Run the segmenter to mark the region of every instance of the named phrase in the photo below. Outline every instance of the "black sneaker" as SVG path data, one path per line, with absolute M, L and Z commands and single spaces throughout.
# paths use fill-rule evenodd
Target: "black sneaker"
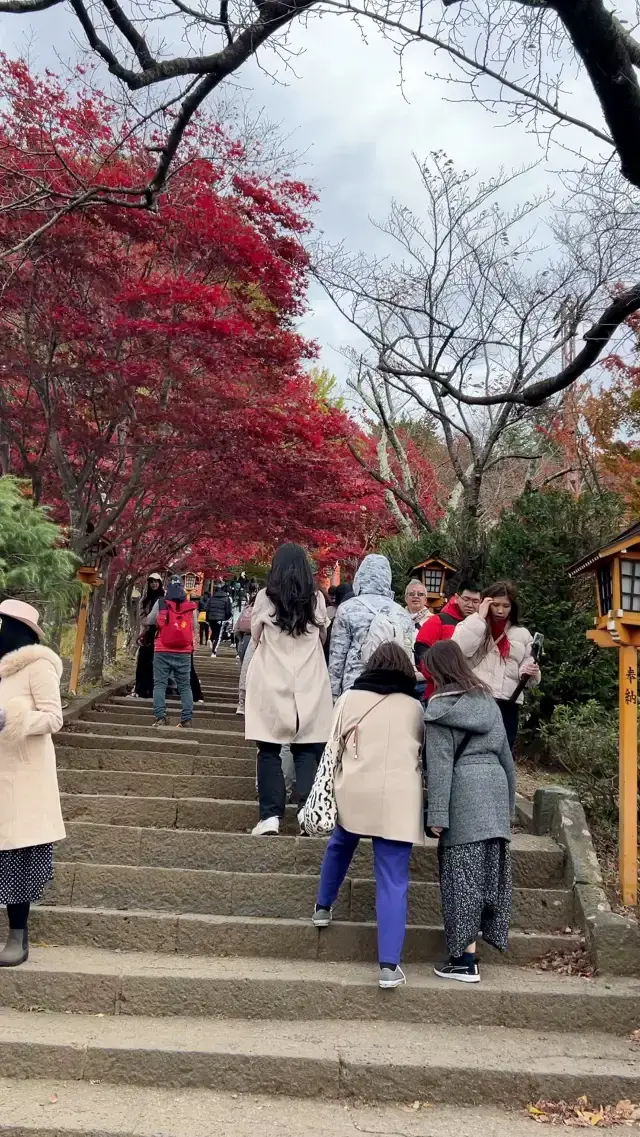
M 168 720 L 165 716 L 165 718 L 159 718 L 154 720 L 153 725 L 154 728 L 163 727 L 167 727 L 169 724 Z
M 434 968 L 435 974 L 441 978 L 454 980 L 465 983 L 476 983 L 480 982 L 479 964 L 477 958 L 473 957 L 469 958 L 462 957 L 458 958 L 451 957 L 447 963 Z
M 179 729 L 187 729 L 192 727 L 192 720 L 186 720 L 184 721 L 180 721 L 177 725 Z

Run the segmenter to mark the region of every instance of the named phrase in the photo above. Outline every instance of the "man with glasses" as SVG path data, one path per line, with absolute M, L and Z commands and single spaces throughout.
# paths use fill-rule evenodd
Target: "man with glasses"
M 427 594 L 424 585 L 418 580 L 412 578 L 407 587 L 405 593 L 405 599 L 406 607 L 417 631 L 419 631 L 423 624 L 432 614 L 432 612 L 427 603 Z
M 477 583 L 469 580 L 462 580 L 457 590 L 440 612 L 427 619 L 419 629 L 415 646 L 415 657 L 417 666 L 426 680 L 424 698 L 427 702 L 433 691 L 433 681 L 424 664 L 424 658 L 429 648 L 439 641 L 452 638 L 456 626 L 467 617 L 477 612 L 481 601 L 481 588 Z

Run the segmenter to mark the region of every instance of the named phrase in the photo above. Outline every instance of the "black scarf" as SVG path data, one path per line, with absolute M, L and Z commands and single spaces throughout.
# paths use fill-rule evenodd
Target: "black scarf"
M 416 684 L 414 679 L 397 670 L 377 669 L 375 670 L 365 670 L 353 684 L 353 690 L 362 690 L 384 695 L 399 693 L 416 698 L 420 698 L 416 692 Z

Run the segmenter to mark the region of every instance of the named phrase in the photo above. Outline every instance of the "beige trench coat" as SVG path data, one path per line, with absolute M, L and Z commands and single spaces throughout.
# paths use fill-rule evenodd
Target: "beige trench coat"
M 327 628 L 326 606 L 322 594 L 316 593 L 316 618 L 320 627 L 311 626 L 304 635 L 294 636 L 287 634 L 274 623 L 275 611 L 264 590 L 260 590 L 255 602 L 252 617 L 252 640 L 257 644 L 248 669 L 245 710 L 245 736 L 249 740 L 280 743 L 326 742 L 330 732 L 333 713 L 331 690 L 319 627 Z
M 335 792 L 339 824 L 351 833 L 417 844 L 424 844 L 422 770 L 423 713 L 418 700 L 398 692 L 385 697 L 369 691 L 351 690 L 344 694 L 336 705 L 334 731 L 344 736 L 361 720 L 357 730 L 349 735 L 335 779 Z
M 54 652 L 41 645 L 31 645 L 8 654 L 0 662 L 0 707 L 6 712 L 7 722 L 0 734 L 0 852 L 59 841 L 66 837 L 61 810 L 57 778 L 55 752 L 51 735 L 61 729 L 63 720 L 60 697 L 60 678 L 62 674 L 62 662 Z

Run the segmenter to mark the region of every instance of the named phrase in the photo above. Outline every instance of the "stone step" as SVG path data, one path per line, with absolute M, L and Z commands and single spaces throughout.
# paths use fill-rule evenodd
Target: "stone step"
M 155 728 L 150 724 L 128 725 L 105 721 L 70 723 L 64 727 L 61 737 L 65 737 L 69 734 L 85 733 L 89 729 L 92 734 L 113 737 L 160 739 L 182 738 L 182 732 L 177 728 L 178 716 L 174 713 L 172 726 Z M 210 745 L 224 746 L 227 752 L 230 748 L 255 750 L 254 743 L 245 742 L 244 734 L 238 730 L 234 731 L 222 729 L 201 729 L 193 727 L 188 729 L 188 737 L 194 741 Z
M 310 918 L 314 906 L 319 877 L 309 874 L 259 873 L 122 865 L 90 864 L 61 861 L 57 864 L 53 883 L 45 896 L 46 902 L 90 908 L 161 910 L 183 913 L 298 919 Z M 532 889 L 514 888 L 513 893 L 512 925 L 526 931 L 561 932 L 572 925 L 574 917 L 573 892 L 567 889 Z M 375 920 L 375 884 L 372 879 L 346 879 L 334 909 L 336 919 L 364 923 Z M 409 884 L 408 923 L 432 926 L 441 922 L 440 895 L 437 882 L 413 881 Z
M 123 737 L 122 733 L 110 733 L 93 724 L 85 724 L 81 722 L 68 724 L 60 734 L 56 736 L 56 750 L 72 747 L 105 751 L 111 749 L 125 749 L 131 751 L 144 751 L 160 754 L 197 754 L 215 757 L 246 758 L 256 755 L 256 745 L 244 741 L 231 743 L 228 738 L 205 744 L 197 738 L 195 731 L 183 732 L 177 729 L 151 730 L 144 734 L 134 732 Z M 94 728 L 89 730 L 90 725 Z
M 72 822 L 67 824 L 67 839 L 56 846 L 56 862 L 76 861 L 95 864 L 142 865 L 181 868 L 314 875 L 318 873 L 327 840 L 282 835 L 276 840 L 263 840 L 256 849 L 256 839 L 248 834 L 217 834 L 205 831 L 166 829 L 162 830 Z M 557 888 L 563 884 L 563 853 L 550 838 L 515 833 L 511 848 L 513 879 L 516 886 L 530 888 Z M 410 874 L 413 880 L 437 881 L 437 842 L 429 840 L 425 847 L 413 849 Z M 352 862 L 349 874 L 350 878 L 373 879 L 372 842 L 363 840 Z
M 327 961 L 375 962 L 377 958 L 377 930 L 375 924 L 336 920 L 328 930 L 317 931 L 308 918 L 301 920 L 224 916 L 156 911 L 72 907 L 68 905 L 44 905 L 33 907 L 30 923 L 33 944 L 86 946 L 115 951 L 150 952 L 207 956 L 255 956 L 286 959 L 321 959 Z M 479 955 L 487 962 L 526 966 L 548 954 L 576 949 L 580 942 L 579 935 L 566 933 L 522 932 L 515 928 L 510 934 L 509 949 L 506 955 L 500 955 L 487 945 L 479 943 Z M 408 925 L 402 958 L 407 962 L 431 962 L 443 957 L 445 950 L 442 928 Z M 0 927 L 6 930 L 4 910 L 0 909 Z
M 189 774 L 185 776 L 155 773 L 122 772 L 91 770 L 58 770 L 59 791 L 70 794 L 88 794 L 93 795 L 108 794 L 175 798 L 200 797 L 227 800 L 256 802 L 255 763 L 253 777 L 215 776 Z
M 250 777 L 255 775 L 256 761 L 254 754 L 243 757 L 212 757 L 202 754 L 202 749 L 196 745 L 186 748 L 186 753 L 174 753 L 170 748 L 156 752 L 150 749 L 138 750 L 87 749 L 74 746 L 61 746 L 56 744 L 58 770 L 95 770 L 136 772 L 152 774 L 199 775 Z M 124 740 L 118 739 L 118 744 Z
M 61 800 L 64 819 L 107 824 L 161 828 L 196 829 L 238 833 L 248 831 L 256 825 L 258 818 L 257 803 L 215 800 L 207 798 L 160 798 L 106 795 L 70 794 L 61 793 Z M 288 807 L 282 828 L 284 832 L 299 833 L 294 807 Z
M 95 709 L 105 709 L 125 708 L 129 711 L 148 715 L 152 714 L 152 700 L 133 698 L 129 696 L 113 696 L 106 702 L 97 704 Z M 194 714 L 199 715 L 203 709 L 208 712 L 220 710 L 235 713 L 237 702 L 237 691 L 234 700 L 221 698 L 217 702 L 214 697 L 202 708 L 199 704 L 194 706 Z
M 274 1116 L 274 1099 L 259 1095 L 192 1089 L 181 1090 L 104 1084 L 100 1083 L 1 1079 L 0 1084 L 0 1132 L 5 1137 L 159 1137 L 213 1137 L 255 1137 Z M 429 1104 L 416 1113 L 407 1103 L 387 1105 L 317 1099 L 310 1109 L 308 1101 L 282 1096 L 277 1100 L 277 1137 L 319 1137 L 352 1133 L 387 1134 L 403 1132 L 408 1137 L 426 1137 L 434 1133 L 441 1137 L 540 1137 L 540 1127 L 524 1113 L 497 1107 L 463 1107 Z
M 0 1004 L 16 1009 L 130 1016 L 183 1016 L 286 1021 L 321 1019 L 427 1023 L 448 1025 L 520 1027 L 538 1031 L 592 1031 L 629 1036 L 640 1020 L 640 983 L 629 985 L 624 979 L 589 981 L 513 967 L 495 966 L 483 970 L 481 983 L 470 994 L 463 984 L 446 983 L 436 977 L 430 964 L 407 965 L 407 986 L 393 993 L 378 990 L 376 965 L 250 958 L 224 959 L 201 957 L 171 959 L 158 953 L 117 953 L 96 949 L 50 947 L 33 949 L 28 963 L 20 969 L 0 969 Z
M 369 1101 L 427 1100 L 469 1105 L 484 1104 L 524 1105 L 539 1098 L 574 1100 L 583 1093 L 598 1103 L 640 1098 L 640 1053 L 628 1040 L 601 1033 L 542 1032 L 508 1028 L 350 1021 L 272 1022 L 116 1016 L 97 1017 L 51 1013 L 34 1015 L 9 1009 L 0 1012 L 0 1068 L 5 1077 L 32 1077 L 104 1082 L 117 1085 L 212 1088 L 240 1093 L 264 1092 L 310 1098 L 357 1098 Z
M 149 711 L 138 709 L 131 711 L 121 707 L 104 707 L 84 712 L 82 720 L 85 724 L 105 723 L 148 728 L 153 726 L 153 714 Z M 194 707 L 193 726 L 199 730 L 227 730 L 238 732 L 244 720 L 233 712 L 214 713 L 201 707 Z M 174 705 L 170 699 L 167 705 L 168 714 L 173 721 L 179 721 L 179 702 Z

